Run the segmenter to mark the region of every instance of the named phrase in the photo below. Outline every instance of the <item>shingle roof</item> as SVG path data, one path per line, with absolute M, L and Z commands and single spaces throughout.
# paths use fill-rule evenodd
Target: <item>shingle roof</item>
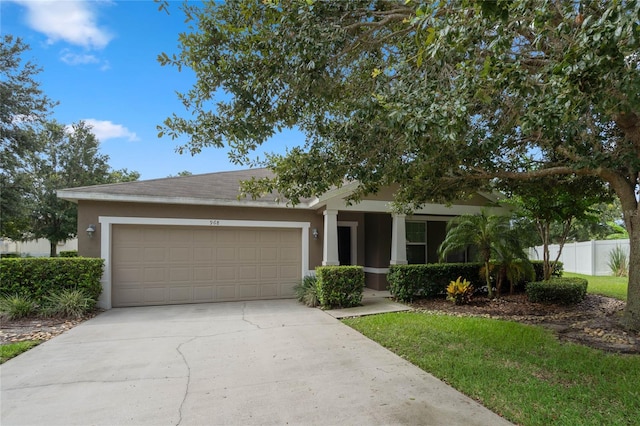
M 147 200 L 151 202 L 169 202 L 173 200 L 180 203 L 190 200 L 189 204 L 193 204 L 200 200 L 207 204 L 217 201 L 239 202 L 238 197 L 240 193 L 240 181 L 252 178 L 274 177 L 272 170 L 261 168 L 251 169 L 156 179 L 64 189 L 57 192 L 59 197 L 75 201 L 79 199 L 136 201 L 143 202 Z M 278 194 L 271 193 L 255 200 L 257 202 L 273 204 L 278 198 Z M 249 197 L 239 201 L 246 200 L 254 201 Z

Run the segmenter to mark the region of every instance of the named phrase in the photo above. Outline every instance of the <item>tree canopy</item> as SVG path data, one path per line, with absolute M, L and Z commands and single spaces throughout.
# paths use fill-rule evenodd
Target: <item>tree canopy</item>
M 24 218 L 28 215 L 24 201 L 32 185 L 30 177 L 22 172 L 25 166 L 24 161 L 27 155 L 37 150 L 36 140 L 32 137 L 34 128 L 40 126 L 46 119 L 54 104 L 42 91 L 36 77 L 41 71 L 34 63 L 24 60 L 23 55 L 30 49 L 21 39 L 5 34 L 0 40 L 0 210 L 2 214 L 0 220 L 0 235 L 17 236 L 20 228 L 25 226 Z
M 247 155 L 281 128 L 297 127 L 307 134 L 306 144 L 283 155 L 268 155 L 265 164 L 276 172 L 275 179 L 249 182 L 244 187 L 251 194 L 277 189 L 294 203 L 302 196 L 318 195 L 345 180 L 359 182 L 353 199 L 392 183 L 400 184 L 396 201 L 410 208 L 430 200 L 451 200 L 492 185 L 499 179 L 524 180 L 560 175 L 592 176 L 602 179 L 618 195 L 631 241 L 629 294 L 624 319 L 628 326 L 640 329 L 640 215 L 638 197 L 640 178 L 640 35 L 639 30 L 640 4 L 636 1 L 556 1 L 538 0 L 434 2 L 381 0 L 355 1 L 238 0 L 181 6 L 193 28 L 179 37 L 181 51 L 176 55 L 160 55 L 161 64 L 192 68 L 198 80 L 191 90 L 180 95 L 189 116 L 173 115 L 160 126 L 160 135 L 188 136 L 188 143 L 178 149 L 196 153 L 206 146 L 230 145 L 238 162 L 248 162 Z

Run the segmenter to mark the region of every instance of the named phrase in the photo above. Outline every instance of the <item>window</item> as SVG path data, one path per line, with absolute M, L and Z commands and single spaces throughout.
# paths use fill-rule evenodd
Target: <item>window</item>
M 427 246 L 426 241 L 426 222 L 406 222 L 406 244 L 407 260 L 409 264 L 422 264 L 426 263 L 426 250 Z

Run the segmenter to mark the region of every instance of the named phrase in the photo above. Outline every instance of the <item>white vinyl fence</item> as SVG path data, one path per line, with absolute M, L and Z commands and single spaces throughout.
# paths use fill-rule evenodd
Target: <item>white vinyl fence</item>
M 565 244 L 559 259 L 564 265 L 564 271 L 596 276 L 602 276 L 613 275 L 608 265 L 610 252 L 617 247 L 621 247 L 626 253 L 628 258 L 630 246 L 629 239 L 621 239 L 619 240 L 595 240 L 583 242 L 569 243 Z M 537 246 L 529 249 L 529 258 L 532 260 L 543 260 L 543 246 Z M 549 246 L 550 256 L 551 260 L 555 260 L 560 245 L 555 244 Z
M 44 239 L 33 240 L 24 242 L 17 241 L 13 241 L 9 239 L 0 239 L 0 253 L 19 253 L 24 256 L 39 257 L 48 257 L 50 253 L 50 244 L 48 240 Z M 77 238 L 62 243 L 58 243 L 57 252 L 77 250 L 78 245 Z

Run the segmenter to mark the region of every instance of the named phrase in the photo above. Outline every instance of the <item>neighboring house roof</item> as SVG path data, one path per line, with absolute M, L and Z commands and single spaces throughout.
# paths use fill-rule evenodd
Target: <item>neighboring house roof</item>
M 258 168 L 235 171 L 222 172 L 118 183 L 63 189 L 57 191 L 58 197 L 75 202 L 82 200 L 163 203 L 188 204 L 223 205 L 229 204 L 238 205 L 256 205 L 263 206 L 267 204 L 277 207 L 286 207 L 286 201 L 276 193 L 268 194 L 255 200 L 249 197 L 239 198 L 240 192 L 240 181 L 254 178 L 274 177 L 273 171 L 265 168 Z M 301 200 L 304 205 L 308 200 Z

